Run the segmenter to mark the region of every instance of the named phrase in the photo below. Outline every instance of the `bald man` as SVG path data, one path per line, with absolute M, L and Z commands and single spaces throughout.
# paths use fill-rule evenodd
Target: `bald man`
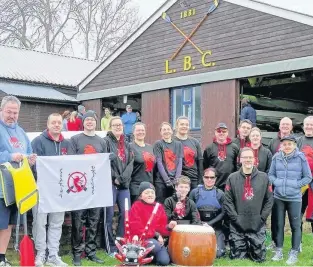
M 293 127 L 292 121 L 289 117 L 285 117 L 281 119 L 279 127 L 279 131 L 277 135 L 277 137 L 273 138 L 269 143 L 268 147 L 273 155 L 280 150 L 280 139 L 291 134 Z

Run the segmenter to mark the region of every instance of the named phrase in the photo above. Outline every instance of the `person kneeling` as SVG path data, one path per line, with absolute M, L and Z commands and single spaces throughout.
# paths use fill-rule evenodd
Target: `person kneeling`
M 195 204 L 193 200 L 189 199 L 187 196 L 190 190 L 191 181 L 188 177 L 184 176 L 180 176 L 177 181 L 177 183 L 175 186 L 176 193 L 171 197 L 167 198 L 164 203 L 165 210 L 169 222 L 174 221 L 178 224 L 201 224 L 200 217 Z
M 266 258 L 266 249 L 265 245 L 266 233 L 265 223 L 271 212 L 273 201 L 272 187 L 266 173 L 258 171 L 254 164 L 254 151 L 250 148 L 246 147 L 241 150 L 240 159 L 242 166 L 240 170 L 230 175 L 225 187 L 225 194 L 224 207 L 226 212 L 230 219 L 230 259 L 242 259 L 248 257 L 252 260 L 258 262 L 263 262 Z
M 216 176 L 216 170 L 213 168 L 209 168 L 204 171 L 203 181 L 204 185 L 200 185 L 196 188 L 192 190 L 190 194 L 190 198 L 194 201 L 199 212 L 201 220 L 204 226 L 208 225 L 214 228 L 217 242 L 217 252 L 216 257 L 219 258 L 224 256 L 226 252 L 225 245 L 225 236 L 223 232 L 223 225 L 224 211 L 223 207 L 224 197 L 224 193 L 222 190 L 215 188 Z
M 130 235 L 133 236 L 137 235 L 139 238 L 146 239 L 152 243 L 150 244 L 155 246 L 151 253 L 154 257 L 154 259 L 157 265 L 162 265 L 164 266 L 170 264 L 170 258 L 167 250 L 164 246 L 164 241 L 163 236 L 169 236 L 170 232 L 177 224 L 176 222 L 172 222 L 169 224 L 167 224 L 167 217 L 163 206 L 160 204 L 154 217 L 148 229 L 145 230 L 147 223 L 154 209 L 156 204 L 155 199 L 156 199 L 155 190 L 154 186 L 148 182 L 142 182 L 139 187 L 139 199 L 135 201 L 130 210 L 129 215 L 129 221 Z M 143 232 L 145 234 L 143 237 Z

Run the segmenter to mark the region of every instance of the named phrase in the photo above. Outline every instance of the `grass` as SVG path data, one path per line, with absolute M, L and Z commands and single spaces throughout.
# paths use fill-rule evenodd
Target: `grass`
M 214 266 L 287 266 L 285 262 L 286 262 L 287 258 L 291 245 L 291 236 L 287 235 L 285 238 L 284 256 L 284 260 L 279 262 L 274 262 L 270 260 L 273 254 L 270 250 L 267 253 L 267 260 L 261 264 L 255 263 L 249 260 L 231 260 L 227 257 L 223 258 L 224 259 L 219 259 L 214 262 Z M 299 260 L 296 266 L 312 266 L 313 261 L 312 260 L 313 255 L 312 250 L 312 241 L 313 237 L 312 234 L 303 234 L 303 246 L 302 244 L 303 251 L 299 255 Z M 112 258 L 110 258 L 105 252 L 98 250 L 97 256 L 105 261 L 104 266 L 112 266 L 117 265 L 120 263 Z M 18 263 L 18 257 L 17 253 L 10 251 L 8 258 L 14 266 L 20 265 Z M 83 258 L 82 262 L 83 266 L 99 266 L 99 264 L 95 264 Z M 71 255 L 61 256 L 63 260 L 70 265 L 72 265 L 72 259 Z

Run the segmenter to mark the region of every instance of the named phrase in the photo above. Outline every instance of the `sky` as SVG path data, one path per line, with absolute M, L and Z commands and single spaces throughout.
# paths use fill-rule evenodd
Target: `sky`
M 282 7 L 286 9 L 292 10 L 313 16 L 313 0 L 258 0 L 253 0 L 256 2 L 263 2 L 272 5 Z M 146 20 L 155 11 L 167 0 L 133 0 L 134 4 L 138 6 L 139 8 L 139 13 L 142 21 Z

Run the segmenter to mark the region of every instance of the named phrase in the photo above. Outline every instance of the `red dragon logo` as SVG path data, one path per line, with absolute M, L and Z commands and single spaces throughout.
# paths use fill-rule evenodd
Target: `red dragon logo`
M 145 171 L 147 172 L 151 172 L 153 170 L 155 159 L 154 155 L 151 154 L 151 153 L 144 151 L 142 153 L 143 160 L 144 158 L 145 166 Z
M 189 168 L 193 166 L 194 166 L 195 162 L 195 151 L 193 150 L 189 147 L 188 146 L 184 146 L 184 156 L 185 166 Z
M 164 152 L 164 156 L 167 170 L 170 171 L 174 171 L 176 169 L 176 165 L 175 163 L 176 159 L 176 155 L 169 149 L 165 149 Z
M 97 152 L 95 148 L 91 145 L 86 145 L 84 149 L 84 154 L 96 154 Z

